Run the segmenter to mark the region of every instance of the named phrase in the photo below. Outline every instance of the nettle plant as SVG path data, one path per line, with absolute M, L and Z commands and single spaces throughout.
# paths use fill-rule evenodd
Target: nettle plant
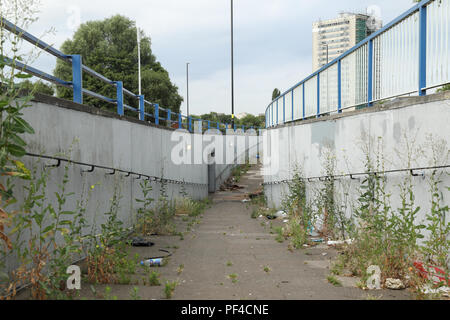
M 371 140 L 362 148 L 365 155 L 365 164 L 366 175 L 361 184 L 361 191 L 355 213 L 358 220 L 358 226 L 353 236 L 355 240 L 348 250 L 346 256 L 349 266 L 353 273 L 367 278 L 366 270 L 371 265 L 378 265 L 381 269 L 384 277 L 390 277 L 401 278 L 405 273 L 406 268 L 404 256 L 406 248 L 404 238 L 401 238 L 396 235 L 397 230 L 406 229 L 403 219 L 397 217 L 391 206 L 390 200 L 391 196 L 387 191 L 387 177 L 379 172 L 384 172 L 384 158 L 382 146 L 382 140 L 378 138 L 374 153 L 376 154 L 372 158 L 372 148 L 375 143 Z
M 9 20 L 24 30 L 36 20 L 35 16 L 37 12 L 38 1 L 30 0 L 26 1 L 12 0 L 10 1 L 0 1 L 0 132 L 0 261 L 0 287 L 9 283 L 9 275 L 4 270 L 4 261 L 7 255 L 11 255 L 14 245 L 11 240 L 11 236 L 8 232 L 13 222 L 14 217 L 17 211 L 8 209 L 17 202 L 13 192 L 14 184 L 17 179 L 28 180 L 32 177 L 30 172 L 20 160 L 26 153 L 26 143 L 23 137 L 24 134 L 34 134 L 34 130 L 23 117 L 23 109 L 30 107 L 34 88 L 27 92 L 21 92 L 19 82 L 30 77 L 17 67 L 19 62 L 28 63 L 38 56 L 32 51 L 25 54 L 21 53 L 22 43 L 20 36 L 9 32 L 4 28 L 4 18 Z
M 118 215 L 120 208 L 120 202 L 122 198 L 122 190 L 120 182 L 115 179 L 114 184 L 113 196 L 110 200 L 110 206 L 108 211 L 103 214 L 106 219 L 106 221 L 100 225 L 101 229 L 100 234 L 95 234 L 95 227 L 93 228 L 88 241 L 89 246 L 87 255 L 88 279 L 92 284 L 100 283 L 104 284 L 111 283 L 115 283 L 119 281 L 124 269 L 129 265 L 126 250 L 128 243 L 126 240 L 128 233 Z
M 450 233 L 449 206 L 445 204 L 442 189 L 446 189 L 450 193 L 450 187 L 443 188 L 442 183 L 443 176 L 449 174 L 434 169 L 428 179 L 429 188 L 431 197 L 431 205 L 430 210 L 426 216 L 426 229 L 428 232 L 428 236 L 421 247 L 421 251 L 425 258 L 426 262 L 432 265 L 436 265 L 445 270 L 448 276 L 450 272 L 450 260 L 449 256 L 450 250 Z M 427 143 L 430 149 L 431 160 L 430 163 L 431 166 L 440 166 L 448 163 L 450 151 L 445 140 L 436 140 L 431 136 L 427 136 Z
M 167 182 L 164 178 L 164 167 L 161 170 L 160 195 L 156 203 L 155 214 L 155 225 L 157 229 L 156 232 L 161 235 L 168 234 L 172 234 L 176 233 L 174 224 L 173 222 L 176 208 L 174 202 L 170 200 L 167 191 Z
M 77 255 L 81 255 L 82 249 L 80 231 L 85 223 L 82 217 L 83 211 L 78 207 L 74 210 L 69 210 L 74 193 L 68 191 L 70 163 L 65 166 L 62 181 L 57 184 L 57 191 L 49 194 L 49 177 L 56 168 L 49 168 L 38 161 L 34 166 L 32 172 L 32 179 L 23 186 L 23 199 L 18 199 L 21 208 L 13 218 L 11 234 L 13 238 L 13 252 L 19 263 L 19 267 L 12 272 L 8 289 L 9 297 L 14 297 L 17 288 L 26 284 L 30 284 L 32 299 L 59 299 L 72 298 L 74 293 L 66 290 L 66 283 L 68 278 L 67 269 Z
M 14 212 L 8 212 L 7 208 L 14 202 L 12 177 L 19 178 L 29 179 L 30 174 L 23 163 L 18 160 L 26 154 L 25 148 L 26 143 L 21 136 L 26 133 L 30 134 L 34 134 L 34 130 L 23 118 L 22 110 L 30 106 L 32 95 L 20 96 L 20 89 L 16 81 L 31 77 L 22 73 L 21 70 L 16 68 L 16 62 L 24 59 L 18 52 L 20 48 L 20 39 L 17 35 L 12 35 L 3 28 L 3 21 L 0 17 L 0 176 L 4 177 L 0 183 L 0 239 L 3 243 L 1 249 L 3 254 L 7 251 L 12 249 L 12 245 L 5 229 L 11 222 Z M 4 3 L 0 2 L 0 8 L 3 16 L 10 16 L 14 14 L 10 7 L 8 9 Z M 32 23 L 27 19 L 22 22 L 22 26 Z M 11 57 L 7 58 L 10 53 Z
M 347 203 L 346 201 L 342 201 L 337 195 L 337 188 L 335 175 L 336 174 L 337 159 L 334 150 L 330 147 L 326 147 L 322 152 L 323 156 L 322 161 L 323 172 L 325 176 L 322 180 L 319 187 L 315 192 L 314 205 L 317 209 L 323 220 L 321 233 L 326 237 L 333 239 L 345 238 L 352 224 L 350 219 L 346 217 Z
M 443 195 L 440 187 L 442 171 L 433 170 L 429 178 L 431 198 L 431 209 L 423 222 L 419 220 L 420 207 L 415 204 L 415 178 L 408 171 L 397 185 L 391 187 L 391 191 L 396 193 L 399 204 L 398 208 L 391 205 L 392 195 L 388 190 L 387 177 L 385 173 L 385 162 L 382 139 L 379 138 L 376 147 L 372 147 L 375 143 L 368 143 L 363 149 L 365 157 L 366 176 L 360 185 L 361 191 L 355 211 L 358 222 L 358 227 L 352 236 L 355 240 L 346 250 L 342 263 L 351 269 L 354 274 L 362 275 L 365 280 L 369 275 L 365 273 L 369 265 L 378 265 L 382 272 L 382 279 L 389 278 L 407 279 L 414 261 L 422 258 L 421 254 L 426 257 L 426 262 L 436 265 L 448 270 L 448 260 L 450 227 L 446 217 L 449 208 L 443 204 Z M 404 140 L 399 150 L 401 165 L 410 168 L 414 167 L 414 160 L 424 155 L 423 147 L 417 147 L 414 139 L 404 136 Z M 437 161 L 436 143 L 430 143 L 432 151 L 428 153 L 433 155 L 432 167 L 447 162 L 448 157 L 441 161 Z M 448 148 L 441 145 L 440 150 L 446 152 L 439 152 L 448 156 Z M 424 230 L 428 230 L 427 240 L 420 242 L 424 237 Z
M 173 234 L 175 231 L 173 224 L 173 220 L 175 215 L 175 203 L 169 200 L 167 192 L 167 183 L 162 176 L 160 183 L 160 194 L 154 206 L 151 205 L 156 201 L 150 197 L 150 194 L 153 189 L 147 180 L 140 184 L 143 197 L 143 199 L 135 199 L 136 202 L 141 205 L 137 212 L 137 222 L 135 227 L 136 231 L 144 236 L 148 236 L 154 234 L 162 235 Z
M 139 233 L 143 235 L 149 235 L 152 231 L 152 224 L 155 218 L 151 207 L 154 199 L 150 197 L 151 193 L 153 189 L 149 180 L 145 180 L 139 184 L 140 186 L 143 197 L 143 199 L 135 199 L 136 202 L 142 206 L 137 210 L 135 230 Z
M 282 207 L 289 215 L 289 222 L 283 232 L 285 237 L 291 237 L 291 242 L 294 247 L 298 249 L 308 242 L 308 234 L 314 224 L 315 224 L 317 216 L 312 209 L 307 200 L 305 180 L 302 175 L 302 171 L 297 165 L 294 169 L 293 179 L 289 183 L 288 188 L 288 192 L 284 197 L 282 203 Z

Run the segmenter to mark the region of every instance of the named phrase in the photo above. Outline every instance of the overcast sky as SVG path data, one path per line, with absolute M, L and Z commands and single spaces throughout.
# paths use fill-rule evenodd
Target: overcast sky
M 47 42 L 59 48 L 62 43 L 73 35 L 79 12 L 81 23 L 92 20 L 100 20 L 120 13 L 138 22 L 139 27 L 152 38 L 152 49 L 157 58 L 169 72 L 172 80 L 179 88 L 180 94 L 185 98 L 186 88 L 186 62 L 190 62 L 190 108 L 192 114 L 200 114 L 212 111 L 230 113 L 231 105 L 230 32 L 230 0 L 76 0 L 71 1 L 51 0 L 41 0 L 42 4 L 38 22 L 32 25 L 29 31 L 37 37 L 52 26 L 56 32 L 43 37 Z M 273 89 L 287 90 L 312 72 L 312 23 L 319 19 L 327 19 L 336 17 L 340 11 L 365 12 L 368 6 L 379 6 L 384 25 L 412 6 L 412 0 L 245 0 L 234 0 L 235 18 L 235 114 L 246 112 L 256 114 L 263 113 L 270 100 Z M 33 65 L 48 71 L 52 71 L 55 63 L 53 57 L 44 55 Z M 186 103 L 182 104 L 182 111 L 186 114 Z

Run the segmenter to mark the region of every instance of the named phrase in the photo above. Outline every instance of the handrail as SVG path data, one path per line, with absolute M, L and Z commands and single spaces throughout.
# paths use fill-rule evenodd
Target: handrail
M 111 80 L 98 73 L 95 71 L 84 65 L 82 67 L 84 71 L 94 77 L 95 77 L 100 80 L 106 83 L 111 85 L 115 85 L 114 81 Z
M 82 57 L 79 55 L 67 55 L 49 45 L 1 16 L 0 17 L 0 27 L 3 28 L 35 46 L 72 65 L 72 81 L 68 82 L 17 61 L 5 57 L 4 60 L 7 65 L 16 67 L 22 72 L 27 73 L 54 84 L 58 86 L 64 86 L 73 90 L 73 101 L 80 104 L 83 104 L 83 94 L 100 100 L 117 105 L 117 113 L 123 117 L 125 109 L 132 111 L 138 114 L 140 120 L 145 121 L 150 117 L 155 124 L 159 125 L 161 120 L 173 123 L 178 123 L 178 128 L 183 128 L 183 119 L 187 119 L 187 129 L 191 132 L 193 131 L 192 122 L 194 118 L 176 113 L 169 109 L 160 107 L 159 104 L 146 101 L 144 95 L 140 96 L 123 87 L 123 82 L 109 79 L 92 69 L 82 63 Z M 117 95 L 116 98 L 110 98 L 89 90 L 83 87 L 83 72 L 103 82 L 116 88 Z M 124 103 L 124 95 L 134 98 L 138 101 L 139 107 L 135 108 Z M 154 114 L 145 111 L 146 104 L 154 108 Z M 211 128 L 211 122 L 206 120 L 198 119 L 209 124 L 208 128 Z M 160 112 L 166 112 L 166 117 L 160 117 Z M 177 117 L 176 121 L 172 120 L 173 115 Z M 221 124 L 217 121 L 217 128 Z M 230 124 L 226 124 L 227 129 Z
M 34 45 L 51 54 L 60 59 L 70 62 L 71 59 L 70 56 L 66 55 L 39 39 L 17 26 L 7 20 L 0 15 L 0 26 L 3 26 L 7 30 L 11 32 L 29 42 Z
M 4 58 L 4 62 L 9 65 L 13 65 L 17 68 L 22 71 L 40 78 L 58 85 L 70 88 L 72 88 L 72 83 L 60 79 L 56 77 L 36 69 L 32 67 L 26 65 L 21 62 L 17 61 L 18 60 L 14 61 L 12 59 L 5 57 Z
M 114 168 L 100 165 L 92 164 L 85 163 L 64 158 L 56 156 L 49 156 L 30 153 L 26 153 L 26 156 L 50 160 L 56 160 L 58 164 L 46 166 L 55 168 L 60 167 L 62 162 L 66 162 L 70 164 L 77 164 L 75 165 L 90 167 L 91 169 L 83 172 L 87 173 L 91 173 L 95 171 L 95 169 L 101 169 L 111 171 L 113 172 L 107 174 L 112 175 L 118 173 L 122 173 L 127 174 L 126 177 L 135 176 L 139 176 L 138 180 L 143 178 L 147 178 L 146 180 L 164 183 L 177 184 L 181 184 L 199 186 L 207 186 L 207 184 L 188 182 L 178 180 L 168 179 L 160 177 L 152 176 L 134 172 L 133 171 Z
M 374 102 L 405 95 L 405 92 L 419 93 L 419 95 L 426 95 L 427 85 L 427 36 L 427 25 L 438 24 L 432 19 L 427 19 L 427 9 L 438 1 L 440 5 L 444 5 L 449 8 L 448 0 L 422 0 L 379 30 L 375 32 L 330 62 L 320 68 L 284 92 L 278 97 L 269 103 L 266 109 L 266 128 L 273 127 L 286 123 L 305 119 L 312 116 L 319 117 L 334 111 L 340 113 L 345 109 L 363 105 L 372 106 Z M 411 31 L 407 36 L 401 34 L 402 44 L 409 45 L 414 41 L 418 41 L 418 52 L 413 53 L 418 55 L 417 71 L 419 78 L 414 90 L 398 90 L 393 94 L 383 96 L 379 99 L 374 97 L 376 84 L 375 79 L 379 80 L 379 69 L 383 62 L 377 50 L 380 50 L 381 44 L 377 42 L 390 31 L 407 20 L 415 13 L 419 13 L 417 33 L 413 34 L 416 30 L 414 28 L 401 30 L 405 33 Z M 342 88 L 343 75 L 342 62 L 352 54 L 355 54 L 362 50 L 368 50 L 362 53 L 363 57 L 357 66 L 362 70 L 359 74 L 360 78 L 355 78 L 354 83 L 350 83 L 350 87 L 356 92 L 357 86 L 363 83 L 368 85 L 361 88 L 365 97 L 363 102 L 356 101 L 352 104 L 344 106 L 342 101 L 346 88 Z M 331 84 L 325 84 L 325 91 L 321 92 L 321 76 L 325 71 L 331 73 L 330 67 L 338 68 L 332 71 L 337 80 L 332 80 Z M 317 113 L 305 114 L 305 94 L 316 103 Z M 332 106 L 330 111 L 330 102 L 324 109 L 321 105 L 321 93 L 325 94 L 328 99 L 331 89 L 333 97 L 336 101 L 331 102 Z M 317 94 L 311 89 L 305 93 L 305 83 L 317 77 Z M 296 101 L 298 107 L 294 106 L 294 91 L 300 88 L 304 91 L 298 93 L 303 101 Z M 450 79 L 444 78 L 432 87 L 440 86 L 450 83 Z M 292 105 L 291 117 L 286 117 L 286 104 Z M 298 116 L 294 115 L 294 108 L 304 108 L 303 113 Z M 449 31 L 441 31 L 440 38 L 450 37 Z M 292 101 L 284 101 L 288 95 L 292 95 Z M 283 112 L 282 119 L 278 118 L 281 106 Z M 412 36 L 416 36 L 419 40 L 414 40 Z M 311 108 L 311 101 L 307 106 Z M 280 98 L 283 102 L 279 105 Z M 398 65 L 404 61 L 398 61 Z M 328 81 L 328 73 L 325 77 Z M 395 40 L 390 39 L 392 44 Z
M 336 179 L 349 177 L 350 179 L 355 180 L 354 176 L 363 176 L 384 175 L 389 173 L 393 173 L 408 172 L 413 176 L 417 177 L 418 176 L 424 176 L 413 172 L 418 171 L 424 171 L 450 168 L 450 164 L 446 165 L 425 167 L 409 168 L 388 170 L 382 171 L 377 171 L 363 172 L 353 173 L 334 175 L 329 175 L 313 177 L 305 178 L 299 178 L 304 181 L 313 182 L 310 180 L 317 180 L 321 181 L 324 179 L 332 179 L 336 180 Z M 296 180 L 294 179 L 285 179 L 287 180 L 271 181 L 263 183 L 263 185 L 273 185 L 289 183 Z

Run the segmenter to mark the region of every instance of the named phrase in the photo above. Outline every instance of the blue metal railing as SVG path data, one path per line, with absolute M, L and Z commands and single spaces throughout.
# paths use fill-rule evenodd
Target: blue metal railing
M 124 87 L 122 81 L 113 81 L 93 70 L 83 64 L 81 55 L 67 55 L 56 49 L 0 16 L 0 27 L 5 29 L 26 41 L 59 59 L 71 64 L 72 68 L 72 81 L 64 81 L 54 76 L 17 61 L 4 57 L 5 63 L 18 69 L 24 72 L 59 86 L 73 89 L 73 102 L 82 104 L 84 95 L 88 96 L 113 104 L 117 105 L 117 114 L 124 116 L 125 110 L 129 110 L 137 114 L 140 120 L 145 121 L 149 120 L 158 126 L 161 121 L 166 121 L 170 127 L 175 123 L 175 127 L 193 132 L 193 121 L 201 121 L 202 125 L 202 131 L 206 129 L 216 129 L 220 130 L 232 128 L 230 124 L 217 122 L 213 123 L 210 121 L 188 116 L 173 112 L 172 110 L 163 108 L 156 103 L 152 103 L 146 100 L 144 95 L 137 95 Z M 83 87 L 83 72 L 103 82 L 107 85 L 112 86 L 116 88 L 116 98 L 110 98 L 89 90 Z M 135 108 L 124 103 L 125 95 L 137 100 L 139 107 Z M 154 114 L 148 113 L 144 110 L 147 105 L 153 107 Z M 242 130 L 251 129 L 256 129 L 261 130 L 261 128 L 257 128 L 242 126 Z
M 450 33 L 449 25 L 450 15 L 450 0 L 423 0 L 388 24 L 286 91 L 270 103 L 266 110 L 266 128 L 281 125 L 285 123 L 332 113 L 341 113 L 343 110 L 363 106 L 372 106 L 374 102 L 410 94 L 426 95 L 427 90 L 445 85 L 450 83 L 449 43 Z

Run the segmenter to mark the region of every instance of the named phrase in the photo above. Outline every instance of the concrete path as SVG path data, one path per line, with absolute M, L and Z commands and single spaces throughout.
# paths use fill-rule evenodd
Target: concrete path
M 244 189 L 235 191 L 219 192 L 212 197 L 213 205 L 204 213 L 203 217 L 181 241 L 179 237 L 159 237 L 152 239 L 157 245 L 152 248 L 133 248 L 133 253 L 150 256 L 157 253 L 158 248 L 164 248 L 175 251 L 167 267 L 155 268 L 161 275 L 162 280 L 179 281 L 172 299 L 199 299 L 203 300 L 214 299 L 248 300 L 319 299 L 366 299 L 370 296 L 383 299 L 409 299 L 409 294 L 405 291 L 364 291 L 354 287 L 356 280 L 351 278 L 342 278 L 344 287 L 334 287 L 326 279 L 329 274 L 330 259 L 336 256 L 336 251 L 325 246 L 289 252 L 287 243 L 278 243 L 270 232 L 270 222 L 266 219 L 251 219 L 252 208 L 249 203 L 242 202 L 248 192 L 253 192 L 259 188 L 262 181 L 259 168 L 254 168 L 244 175 L 239 183 Z M 140 299 L 164 299 L 164 286 L 154 287 L 138 285 Z M 112 295 L 116 295 L 120 299 L 128 299 L 131 286 L 112 286 Z M 104 286 L 97 286 L 96 290 L 101 293 Z M 84 289 L 84 295 L 89 296 L 89 290 Z M 271 223 L 282 225 L 282 220 Z M 234 283 L 230 275 L 236 276 Z M 138 274 L 137 281 L 143 276 Z
M 259 168 L 253 168 L 238 182 L 244 189 L 231 192 L 219 192 L 213 196 L 213 206 L 206 211 L 202 222 L 184 242 L 171 260 L 172 267 L 184 264 L 184 270 L 179 277 L 180 284 L 175 291 L 173 299 L 343 299 L 366 299 L 369 293 L 354 287 L 335 287 L 326 281 L 330 259 L 337 254 L 334 250 L 326 248 L 299 250 L 292 252 L 288 251 L 288 244 L 276 242 L 266 219 L 251 219 L 252 208 L 242 201 L 246 193 L 255 191 L 260 187 L 262 180 Z M 378 291 L 370 292 L 371 296 L 387 299 L 408 297 L 407 292 Z M 230 278 L 232 274 L 236 275 L 237 282 L 233 283 Z M 269 268 L 269 272 L 264 271 L 265 266 Z M 346 283 L 353 284 L 347 278 Z

